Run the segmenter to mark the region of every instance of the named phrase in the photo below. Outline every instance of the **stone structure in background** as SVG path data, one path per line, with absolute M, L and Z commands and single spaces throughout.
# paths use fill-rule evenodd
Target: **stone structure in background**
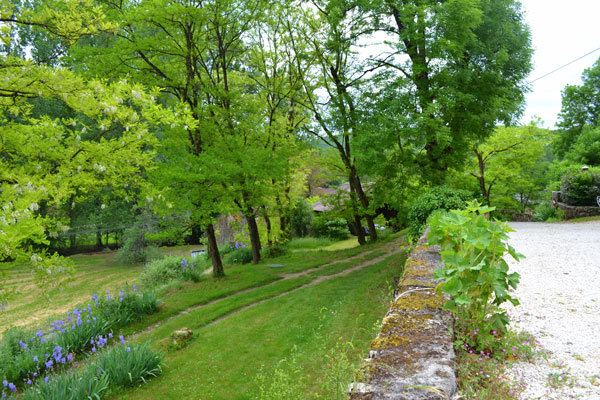
M 561 191 L 552 191 L 552 205 L 556 208 L 563 210 L 567 219 L 581 218 L 585 217 L 600 216 L 600 206 L 571 206 L 561 202 Z
M 351 400 L 377 400 L 382 399 L 409 400 L 438 400 L 442 398 L 454 398 L 457 392 L 455 365 L 455 355 L 453 347 L 452 315 L 441 309 L 445 299 L 434 290 L 437 283 L 433 278 L 433 272 L 442 265 L 438 246 L 426 247 L 425 242 L 426 232 L 421 239 L 417 247 L 408 258 L 403 276 L 399 283 L 393 305 L 383 320 L 381 332 L 371 344 L 371 351 L 362 369 L 365 375 L 365 382 L 354 384 L 351 390 Z

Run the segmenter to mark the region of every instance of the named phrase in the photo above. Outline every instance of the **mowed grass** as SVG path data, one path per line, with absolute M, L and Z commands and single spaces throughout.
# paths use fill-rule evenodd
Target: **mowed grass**
M 51 290 L 49 301 L 33 283 L 29 267 L 15 264 L 6 270 L 10 279 L 3 284 L 16 285 L 22 293 L 7 308 L 0 313 L 0 335 L 11 326 L 37 329 L 50 320 L 61 318 L 79 304 L 88 304 L 93 293 L 116 292 L 125 285 L 139 284 L 138 278 L 143 269 L 142 265 L 131 266 L 120 263 L 116 260 L 116 252 L 104 252 L 69 257 L 74 261 L 75 271 L 74 280 L 61 290 Z M 188 282 L 176 284 L 159 291 L 159 296 L 165 300 L 161 304 L 158 313 L 125 329 L 123 333 L 131 333 L 137 331 L 188 308 L 230 295 L 242 290 L 258 287 L 277 281 L 286 273 L 296 273 L 377 249 L 383 244 L 382 243 L 339 251 L 325 251 L 319 248 L 309 252 L 292 252 L 277 258 L 266 259 L 257 265 L 226 265 L 225 269 L 227 276 L 221 279 L 213 279 L 209 274 L 197 283 Z M 189 257 L 192 250 L 197 250 L 193 245 L 159 249 L 164 254 Z M 283 268 L 268 268 L 267 264 L 283 264 Z
M 66 313 L 73 310 L 77 305 L 89 303 L 93 293 L 104 294 L 107 290 L 113 294 L 126 285 L 134 285 L 143 269 L 142 265 L 128 265 L 118 262 L 116 258 L 116 252 L 100 252 L 88 254 L 77 255 L 69 257 L 73 262 L 75 270 L 73 280 L 61 289 L 54 289 L 49 292 L 49 298 L 45 297 L 41 291 L 33 282 L 30 267 L 25 265 L 5 265 L 3 269 L 9 278 L 4 284 L 17 287 L 21 292 L 7 308 L 0 313 L 0 337 L 6 329 L 13 326 L 28 328 L 38 328 L 51 319 L 64 318 Z M 161 252 L 166 255 L 172 255 L 189 256 L 191 251 L 199 246 L 180 246 L 171 248 L 162 248 Z
M 64 318 L 64 314 L 73 309 L 77 305 L 89 301 L 92 293 L 103 293 L 107 290 L 114 293 L 127 283 L 134 284 L 142 268 L 141 266 L 128 266 L 115 262 L 115 252 L 84 255 L 70 257 L 73 261 L 75 269 L 73 280 L 62 289 L 55 289 L 49 292 L 50 296 L 48 300 L 32 281 L 30 267 L 21 265 L 13 267 L 6 272 L 11 279 L 8 284 L 16 285 L 21 292 L 7 308 L 0 313 L 0 334 L 10 327 L 15 326 L 27 328 L 41 327 L 49 318 L 57 317 Z
M 256 377 L 261 368 L 266 376 L 272 376 L 280 361 L 295 351 L 295 357 L 304 371 L 298 378 L 306 398 L 319 389 L 327 359 L 323 349 L 333 349 L 336 344 L 350 341 L 354 344 L 351 356 L 357 367 L 368 352 L 368 345 L 374 334 L 373 326 L 380 321 L 387 310 L 393 279 L 402 273 L 405 257 L 403 252 L 375 264 L 353 272 L 346 276 L 334 278 L 263 302 L 253 307 L 232 315 L 211 326 L 204 326 L 209 322 L 253 302 L 299 286 L 309 281 L 313 277 L 303 277 L 277 282 L 281 287 L 274 285 L 241 295 L 231 297 L 176 318 L 137 339 L 156 345 L 174 330 L 185 326 L 195 330 L 196 338 L 185 348 L 168 352 L 163 375 L 129 393 L 122 394 L 115 398 L 126 399 L 255 399 L 260 395 Z
M 165 340 L 172 332 L 185 326 L 194 330 L 196 337 L 189 345 L 179 350 L 167 350 L 163 376 L 132 391 L 120 393 L 112 398 L 153 399 L 185 398 L 194 399 L 252 399 L 260 397 L 256 377 L 260 370 L 269 379 L 281 365 L 280 361 L 293 353 L 302 370 L 300 374 L 289 372 L 299 384 L 299 398 L 312 398 L 312 392 L 324 393 L 322 398 L 333 398 L 326 393 L 324 375 L 337 367 L 327 364 L 338 358 L 335 345 L 352 342 L 348 355 L 356 368 L 368 352 L 368 343 L 374 336 L 373 328 L 387 311 L 394 277 L 401 276 L 405 258 L 404 252 L 389 256 L 390 251 L 399 249 L 404 243 L 401 234 L 390 236 L 375 244 L 328 252 L 322 248 L 290 252 L 280 257 L 263 260 L 259 265 L 229 265 L 225 266 L 226 278 L 217 279 L 207 274 L 198 282 L 174 282 L 158 290 L 162 300 L 157 313 L 122 330 L 125 335 L 140 333 L 128 340 L 144 342 L 165 350 Z M 64 313 L 78 304 L 87 304 L 92 293 L 115 292 L 126 283 L 130 285 L 136 282 L 143 267 L 121 265 L 115 259 L 115 253 L 100 253 L 72 257 L 77 269 L 74 282 L 65 290 L 53 292 L 50 304 L 37 292 L 25 293 L 5 312 L 0 314 L 3 329 L 13 325 L 36 327 L 53 316 L 64 317 Z M 29 285 L 26 268 L 17 266 L 11 271 L 22 284 Z M 189 256 L 190 248 L 173 248 L 161 251 L 184 256 Z M 343 276 L 331 276 L 366 263 L 372 264 Z M 349 378 L 347 373 L 341 384 L 346 385 Z M 280 264 L 279 268 L 270 268 L 268 264 Z

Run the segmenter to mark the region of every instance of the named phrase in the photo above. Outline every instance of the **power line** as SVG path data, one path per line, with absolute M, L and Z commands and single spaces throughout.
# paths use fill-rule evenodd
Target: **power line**
M 527 83 L 531 84 L 554 73 L 578 61 L 595 52 L 599 50 L 600 50 L 600 48 L 591 51 L 582 56 L 579 57 L 560 67 L 533 80 Z

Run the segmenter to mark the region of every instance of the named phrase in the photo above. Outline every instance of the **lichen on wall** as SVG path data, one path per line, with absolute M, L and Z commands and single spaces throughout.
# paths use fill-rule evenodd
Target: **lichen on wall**
M 366 377 L 366 381 L 352 386 L 350 398 L 354 400 L 361 399 L 433 400 L 442 398 L 439 393 L 451 399 L 457 394 L 455 367 L 455 357 L 452 340 L 452 319 L 448 312 L 441 309 L 445 300 L 436 290 L 437 283 L 433 277 L 433 272 L 442 265 L 438 247 L 426 247 L 425 240 L 426 232 L 407 260 L 403 276 L 398 285 L 394 302 L 383 320 L 380 333 L 371 343 L 369 357 L 364 363 L 361 375 Z

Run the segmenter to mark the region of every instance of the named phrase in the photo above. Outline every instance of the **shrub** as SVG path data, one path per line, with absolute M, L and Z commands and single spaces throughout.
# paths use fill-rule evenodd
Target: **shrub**
M 100 298 L 97 304 L 98 307 L 95 315 L 102 320 L 107 322 L 110 327 L 114 329 L 124 326 L 134 321 L 138 320 L 145 315 L 153 314 L 158 309 L 158 299 L 155 293 L 147 291 L 137 295 L 128 291 L 121 290 L 119 298 L 109 301 Z
M 136 224 L 131 228 L 126 230 L 123 239 L 123 246 L 118 250 L 117 257 L 117 261 L 127 264 L 134 264 L 145 263 L 153 259 L 159 258 L 160 255 L 157 248 L 151 245 L 146 236 L 146 231 L 143 224 Z
M 557 218 L 557 209 L 546 203 L 544 203 L 537 206 L 535 210 L 534 219 L 535 221 L 540 222 L 546 221 L 552 218 Z
M 182 258 L 177 256 L 168 256 L 154 260 L 145 265 L 140 278 L 141 283 L 146 287 L 151 288 L 165 284 L 174 279 L 180 276 L 181 264 L 180 265 Z
M 452 312 L 456 319 L 455 323 L 456 345 L 461 347 L 467 345 L 473 350 L 493 352 L 500 336 L 506 334 L 508 321 L 507 312 L 499 307 L 507 301 L 516 306 L 519 302 L 509 294 L 510 288 L 515 289 L 521 277 L 516 273 L 508 274 L 509 268 L 504 256 L 508 254 L 518 261 L 522 257 L 507 243 L 508 237 L 507 233 L 512 231 L 507 224 L 488 220 L 484 215 L 494 208 L 482 207 L 475 201 L 468 203 L 466 210 L 454 210 L 450 212 L 435 212 L 430 219 L 431 231 L 428 236 L 429 245 L 440 244 L 442 260 L 446 266 L 435 271 L 435 278 L 445 280 L 440 289 L 452 298 L 444 303 L 444 309 Z
M 296 201 L 296 202 L 292 211 L 290 226 L 293 237 L 303 237 L 307 236 L 313 217 L 313 213 L 311 205 L 304 199 L 300 199 Z
M 439 186 L 431 189 L 426 192 L 416 200 L 411 206 L 408 213 L 408 218 L 410 222 L 409 231 L 409 238 L 414 241 L 419 239 L 430 215 L 437 210 L 443 210 L 462 209 L 466 207 L 466 202 L 473 199 L 473 195 L 469 191 L 453 189 L 445 186 Z
M 596 197 L 600 195 L 600 171 L 596 170 L 591 170 L 587 171 L 576 171 L 578 172 L 569 171 L 561 178 L 561 201 L 569 205 L 576 206 L 592 206 L 596 205 Z
M 197 282 L 201 279 L 202 273 L 196 266 L 194 260 L 190 263 L 184 258 L 177 256 L 167 256 L 160 259 L 153 260 L 145 266 L 140 278 L 141 282 L 148 288 L 154 288 L 166 284 L 172 280 L 177 279 L 186 280 Z
M 241 246 L 235 249 L 226 255 L 225 259 L 226 263 L 230 263 L 231 264 L 235 263 L 244 264 L 249 263 L 253 260 L 252 253 L 252 248 L 245 246 Z
M 316 237 L 325 237 L 336 240 L 342 240 L 350 238 L 350 233 L 346 219 L 340 218 L 334 218 L 323 215 L 313 219 L 311 230 Z

